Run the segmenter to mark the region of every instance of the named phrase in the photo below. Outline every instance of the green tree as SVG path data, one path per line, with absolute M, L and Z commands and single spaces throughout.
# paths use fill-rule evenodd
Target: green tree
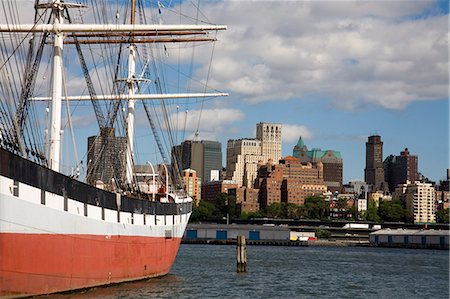
M 316 237 L 320 239 L 329 239 L 331 236 L 331 232 L 329 230 L 318 228 L 316 228 L 315 231 Z
M 301 206 L 291 203 L 287 203 L 286 206 L 286 217 L 290 219 L 300 219 L 302 216 L 302 211 Z
M 325 201 L 325 199 L 321 196 L 311 196 L 305 199 L 305 206 L 306 214 L 307 218 L 312 219 L 324 219 L 328 216 L 329 212 L 329 203 Z
M 445 209 L 442 209 L 436 213 L 436 222 L 439 223 L 449 223 L 449 208 Z
M 368 205 L 367 210 L 364 214 L 363 216 L 363 220 L 365 217 L 365 220 L 370 221 L 376 222 L 380 222 L 380 217 L 378 214 L 378 209 L 374 201 L 368 201 Z
M 262 211 L 257 211 L 253 212 L 243 212 L 241 213 L 239 218 L 247 220 L 248 219 L 256 218 L 260 218 L 264 217 L 264 213 L 263 215 Z
M 347 210 L 347 199 L 343 198 L 339 198 L 337 202 L 337 206 L 339 210 Z
M 190 220 L 190 222 L 198 222 L 207 220 L 213 218 L 213 215 L 217 214 L 216 213 L 216 207 L 211 203 L 203 201 L 200 201 L 198 206 L 194 205 L 193 204 L 193 209 L 192 214 Z
M 378 214 L 383 221 L 388 221 L 397 222 L 401 221 L 406 222 L 411 222 L 411 215 L 406 209 L 403 204 L 400 200 L 394 200 L 390 201 L 381 201 L 378 210 Z
M 283 203 L 273 203 L 265 208 L 265 215 L 270 218 L 285 218 L 284 215 L 285 214 L 284 212 L 285 206 L 284 208 Z
M 216 198 L 215 202 L 216 212 L 215 216 L 219 218 L 227 217 L 227 213 L 231 218 L 235 218 L 238 216 L 237 213 L 236 199 L 234 196 L 230 196 L 226 193 L 219 193 Z

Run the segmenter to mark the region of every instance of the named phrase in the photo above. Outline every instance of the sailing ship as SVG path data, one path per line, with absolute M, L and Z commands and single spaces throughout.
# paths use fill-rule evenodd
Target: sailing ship
M 134 0 L 118 5 L 115 16 L 109 18 L 106 14 L 112 6 L 123 1 L 91 1 L 91 5 L 103 5 L 100 9 L 88 10 L 88 0 L 73 4 L 62 0 L 35 1 L 34 23 L 19 24 L 20 15 L 29 13 L 17 0 L 2 3 L 5 24 L 0 25 L 0 189 L 0 297 L 16 297 L 38 295 L 148 278 L 167 274 L 176 256 L 181 239 L 192 211 L 192 199 L 184 192 L 175 157 L 171 154 L 171 165 L 165 152 L 175 144 L 170 116 L 171 106 L 166 102 L 171 99 L 203 99 L 227 95 L 205 88 L 200 92 L 174 93 L 166 92 L 154 53 L 167 54 L 168 50 L 164 44 L 210 43 L 216 40 L 212 33 L 225 30 L 227 26 L 204 23 L 166 25 L 146 17 L 150 7 L 146 1 Z M 71 118 L 74 106 L 84 101 L 92 106 L 98 125 L 98 135 L 89 138 L 87 160 L 83 165 L 76 156 L 72 161 L 75 166 L 68 169 L 62 158 L 63 132 L 71 132 L 72 140 L 76 145 Z M 163 161 L 157 169 L 149 162 L 146 180 L 142 180 L 143 173 L 136 170 L 137 153 L 135 145 L 135 119 L 138 108 L 144 109 Z M 83 79 L 88 95 L 73 95 L 67 86 L 75 85 Z M 71 60 L 79 61 L 79 76 L 71 79 L 65 71 L 66 65 L 75 63 Z M 165 151 L 160 134 L 163 130 L 170 137 Z M 96 64 L 96 79 L 88 66 L 88 62 Z M 159 0 L 156 5 L 159 15 L 164 6 Z M 51 80 L 50 84 L 42 84 L 47 75 Z M 68 57 L 66 50 L 77 53 Z M 99 24 L 91 24 L 89 20 L 98 20 Z M 65 107 L 66 119 L 61 118 Z M 101 59 L 92 55 L 95 50 Z M 47 63 L 44 58 L 48 52 L 49 58 Z

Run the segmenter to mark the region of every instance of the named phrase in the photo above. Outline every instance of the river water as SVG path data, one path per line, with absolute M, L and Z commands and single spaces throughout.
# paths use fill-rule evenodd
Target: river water
M 397 249 L 362 247 L 295 247 L 247 246 L 247 272 L 238 274 L 236 270 L 236 247 L 231 245 L 181 245 L 177 258 L 169 275 L 159 278 L 136 282 L 96 288 L 70 294 L 58 295 L 57 298 L 444 298 L 449 299 L 449 251 L 410 249 Z

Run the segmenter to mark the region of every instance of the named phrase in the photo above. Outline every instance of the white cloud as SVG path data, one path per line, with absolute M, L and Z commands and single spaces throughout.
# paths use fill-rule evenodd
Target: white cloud
M 194 110 L 190 111 L 186 114 L 185 112 L 176 113 L 171 116 L 171 121 L 173 129 L 176 129 L 182 132 L 186 127 L 187 136 L 193 137 L 193 135 L 198 130 L 202 139 L 217 139 L 219 133 L 226 131 L 229 126 L 234 123 L 243 119 L 244 119 L 245 115 L 243 112 L 237 109 L 221 109 L 212 109 Z
M 428 15 L 422 19 L 415 16 L 428 14 L 435 2 L 429 1 L 325 1 L 312 2 L 290 1 L 279 2 L 265 1 L 226 1 L 210 4 L 203 10 L 214 22 L 228 25 L 228 31 L 220 34 L 211 70 L 212 74 L 211 85 L 228 92 L 234 97 L 241 98 L 251 103 L 296 99 L 300 99 L 306 94 L 326 95 L 337 106 L 349 109 L 369 103 L 392 109 L 400 109 L 415 101 L 438 99 L 448 97 L 449 66 L 448 61 L 448 15 Z M 207 70 L 206 66 L 198 71 L 198 75 L 204 76 Z M 210 57 L 204 54 L 205 61 Z
M 282 124 L 282 141 L 288 143 L 296 142 L 299 138 L 300 136 L 304 139 L 310 139 L 314 136 L 313 135 L 312 131 L 305 126 L 301 125 Z

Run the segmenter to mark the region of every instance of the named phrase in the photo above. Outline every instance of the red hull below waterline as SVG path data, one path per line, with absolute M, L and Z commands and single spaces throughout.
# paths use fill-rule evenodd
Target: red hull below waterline
M 168 273 L 175 259 L 181 239 L 177 238 L 130 236 L 69 235 L 45 234 L 0 233 L 0 297 L 13 297 L 45 294 L 133 280 L 164 275 Z M 21 290 L 19 294 L 16 290 Z

